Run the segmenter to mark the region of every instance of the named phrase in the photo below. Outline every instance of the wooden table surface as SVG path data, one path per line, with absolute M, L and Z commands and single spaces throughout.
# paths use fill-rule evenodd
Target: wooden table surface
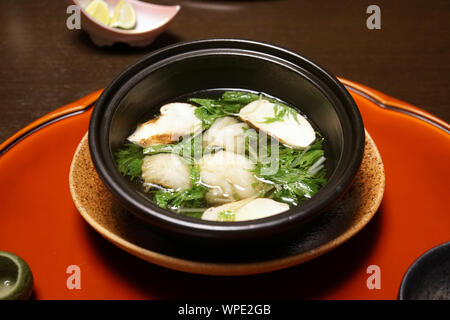
M 107 85 L 116 74 L 144 55 L 166 45 L 178 42 L 210 38 L 242 38 L 272 43 L 295 51 L 318 63 L 336 75 L 356 81 L 418 106 L 449 122 L 450 118 L 450 58 L 449 54 L 450 26 L 450 0 L 425 1 L 421 0 L 369 1 L 332 0 L 310 1 L 293 0 L 239 1 L 164 1 L 152 0 L 151 2 L 161 4 L 182 4 L 182 9 L 168 29 L 150 46 L 138 49 L 120 45 L 107 48 L 95 47 L 85 32 L 78 30 L 68 30 L 66 26 L 68 2 L 57 0 L 0 0 L 1 27 L 0 32 L 0 142 L 35 119 L 62 105 L 66 104 Z M 375 2 L 381 9 L 381 30 L 369 30 L 366 26 L 366 8 Z

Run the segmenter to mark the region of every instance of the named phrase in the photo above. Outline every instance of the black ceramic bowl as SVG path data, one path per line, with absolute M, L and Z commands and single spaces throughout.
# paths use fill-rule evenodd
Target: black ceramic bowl
M 446 242 L 429 250 L 417 259 L 409 268 L 403 277 L 398 296 L 399 300 L 450 300 L 450 242 Z
M 363 155 L 365 138 L 362 120 L 354 101 L 341 83 L 333 76 L 311 61 L 297 54 L 275 46 L 249 41 L 216 39 L 177 44 L 157 51 L 147 56 L 128 68 L 111 82 L 97 102 L 91 118 L 89 129 L 89 146 L 94 165 L 104 183 L 127 209 L 153 227 L 166 233 L 192 239 L 207 239 L 213 243 L 257 239 L 286 234 L 318 215 L 335 203 L 350 185 L 360 165 Z M 112 154 L 135 129 L 137 124 L 148 120 L 149 116 L 158 113 L 161 106 L 178 98 L 200 91 L 219 89 L 242 89 L 262 92 L 280 99 L 294 106 L 300 106 L 302 111 L 315 124 L 326 139 L 327 168 L 329 175 L 327 184 L 310 200 L 281 214 L 262 219 L 243 222 L 209 222 L 182 216 L 160 208 L 146 198 L 117 170 Z

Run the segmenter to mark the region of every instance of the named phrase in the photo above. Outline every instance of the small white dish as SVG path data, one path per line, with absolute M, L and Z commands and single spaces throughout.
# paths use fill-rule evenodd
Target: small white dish
M 134 8 L 136 12 L 137 22 L 136 27 L 131 30 L 126 30 L 110 27 L 98 21 L 87 13 L 85 10 L 92 0 L 70 0 L 81 8 L 81 26 L 90 36 L 93 42 L 99 46 L 110 46 L 117 42 L 126 43 L 132 46 L 140 47 L 148 45 L 161 33 L 163 32 L 171 21 L 176 15 L 180 9 L 180 5 L 170 6 L 158 5 L 135 0 L 127 0 Z M 104 0 L 108 5 L 112 11 L 120 0 Z

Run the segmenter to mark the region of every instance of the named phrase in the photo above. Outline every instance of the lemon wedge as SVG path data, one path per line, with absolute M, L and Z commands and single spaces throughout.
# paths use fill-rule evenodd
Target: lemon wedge
M 137 22 L 135 10 L 131 4 L 124 0 L 121 0 L 115 8 L 109 25 L 112 27 L 126 29 L 131 29 L 135 27 Z
M 86 9 L 87 13 L 100 22 L 106 25 L 108 25 L 110 20 L 110 11 L 108 5 L 104 1 L 100 0 L 93 0 L 87 7 Z

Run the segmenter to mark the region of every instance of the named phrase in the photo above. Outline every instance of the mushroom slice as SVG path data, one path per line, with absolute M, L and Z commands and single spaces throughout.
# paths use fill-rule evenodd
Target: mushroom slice
M 289 109 L 289 112 L 284 112 L 284 116 L 279 119 L 273 119 L 280 113 L 281 109 L 285 107 L 264 99 L 260 99 L 252 102 L 247 105 L 240 110 L 239 117 L 253 126 L 265 132 L 269 135 L 277 139 L 281 142 L 295 149 L 303 149 L 309 146 L 315 139 L 315 131 L 307 120 L 293 109 Z M 275 120 L 271 121 L 266 121 L 270 118 Z
M 203 135 L 203 142 L 204 146 L 209 147 L 221 147 L 227 151 L 236 152 L 234 153 L 244 154 L 245 150 L 245 146 L 244 129 L 248 129 L 250 127 L 245 123 L 239 121 L 233 117 L 225 117 L 221 118 L 218 118 L 213 124 Z
M 146 156 L 143 158 L 142 171 L 142 178 L 145 183 L 152 185 L 158 185 L 166 188 L 173 189 L 178 191 L 190 188 L 192 184 L 190 177 L 190 168 L 180 156 L 169 153 L 161 153 L 150 156 Z
M 250 171 L 254 169 L 254 164 L 244 156 L 227 151 L 220 151 L 213 154 L 209 154 L 202 157 L 199 162 L 201 182 L 210 188 L 206 195 L 206 200 L 212 204 L 221 204 L 247 198 L 254 196 L 259 192 L 259 188 L 254 186 L 258 181 Z
M 160 108 L 161 115 L 158 117 L 139 125 L 133 134 L 128 137 L 128 140 L 145 148 L 154 145 L 163 144 L 167 144 L 178 141 L 183 136 L 201 131 L 202 123 L 195 115 L 195 111 L 196 107 L 187 103 L 169 103 Z
M 289 210 L 289 205 L 266 198 L 258 198 L 254 199 L 247 199 L 230 203 L 215 207 L 210 208 L 205 211 L 202 216 L 202 220 L 221 221 L 244 221 L 265 218 Z

